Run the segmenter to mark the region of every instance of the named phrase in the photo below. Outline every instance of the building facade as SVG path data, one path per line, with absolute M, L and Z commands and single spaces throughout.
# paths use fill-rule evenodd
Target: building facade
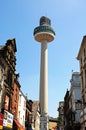
M 58 114 L 59 115 L 57 121 L 58 128 L 61 130 L 64 130 L 64 101 L 60 101 L 59 103 Z
M 66 130 L 70 129 L 70 119 L 69 106 L 69 90 L 67 89 L 64 99 L 64 130 Z
M 82 100 L 81 89 L 81 85 L 80 74 L 77 72 L 73 72 L 72 75 L 72 77 L 70 81 L 71 84 L 69 92 L 68 89 L 64 98 L 64 129 L 66 130 L 70 129 L 71 130 L 80 130 L 81 126 L 80 121 L 80 114 L 82 110 Z
M 86 36 L 84 36 L 82 40 L 80 48 L 78 54 L 77 59 L 79 60 L 80 68 L 81 83 L 82 95 L 82 105 L 81 120 L 81 130 L 86 130 Z
M 15 54 L 17 50 L 16 47 L 16 43 L 15 39 L 9 39 L 4 46 L 0 46 L 0 111 L 2 115 L 3 113 L 5 118 L 5 115 L 10 115 L 11 118 L 12 113 L 11 115 L 12 109 L 12 102 L 13 88 L 15 73 L 16 58 Z M 12 125 L 11 123 L 9 127 L 8 125 L 8 121 L 6 124 L 4 121 L 3 128 L 4 129 L 12 129 Z M 6 121 L 7 119 L 8 118 L 4 119 L 2 119 Z M 13 117 L 12 115 L 12 119 L 13 121 Z
M 48 125 L 49 129 L 50 130 L 57 130 L 57 118 L 49 117 L 49 125 L 48 123 L 49 127 Z
M 26 98 L 22 91 L 20 89 L 19 93 L 19 97 L 18 110 L 18 117 L 17 117 L 19 122 L 21 123 L 19 124 L 23 124 L 22 125 L 25 129 L 25 119 L 26 105 Z
M 15 74 L 14 84 L 13 87 L 14 89 L 12 99 L 12 114 L 13 114 L 15 119 L 17 119 L 18 115 L 18 107 L 19 95 L 20 87 L 21 87 L 18 80 L 19 76 L 19 74 Z
M 33 101 L 28 99 L 26 95 L 26 106 L 25 119 L 25 126 L 26 130 L 30 130 L 32 127 L 32 107 Z
M 32 129 L 35 130 L 40 130 L 40 116 L 39 105 L 39 101 L 33 101 L 32 110 Z
M 16 61 L 15 52 L 17 51 L 16 48 L 16 44 L 15 39 L 10 39 L 12 40 L 7 40 L 7 41 L 5 45 L 6 46 L 1 47 L 0 53 L 2 58 L 2 61 L 0 61 L 6 64 L 3 64 L 3 71 L 2 75 L 3 73 L 3 79 L 2 77 L 3 83 L 3 88 L 5 88 L 3 94 L 2 92 L 2 97 L 3 97 L 1 105 L 2 109 L 3 112 L 4 109 L 10 111 L 11 113 L 12 109 L 11 110 L 12 106 L 12 101 L 13 87 L 14 80 L 15 74 L 15 69 Z M 4 104 L 5 101 L 5 106 Z
M 21 90 L 21 86 L 19 82 L 19 74 L 16 73 L 16 55 L 15 55 L 17 51 L 16 44 L 16 40 L 14 39 L 10 39 L 8 40 L 7 40 L 4 46 L 0 46 L 0 130 L 20 130 L 18 129 L 25 130 L 30 130 L 31 127 L 26 127 L 26 122 L 29 122 L 30 125 L 32 125 L 32 114 L 31 116 L 32 110 L 32 103 L 34 103 L 30 100 L 28 100 Z
M 71 85 L 70 91 L 71 97 L 72 111 L 72 125 L 73 129 L 78 130 L 80 130 L 81 126 L 80 121 L 80 114 L 82 110 L 82 101 L 81 86 L 80 73 L 78 72 L 73 72 L 72 75 L 72 77 L 70 81 Z

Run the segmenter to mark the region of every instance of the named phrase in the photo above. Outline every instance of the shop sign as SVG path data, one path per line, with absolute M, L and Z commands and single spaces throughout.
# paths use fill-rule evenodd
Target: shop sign
M 13 115 L 7 111 L 5 109 L 4 111 L 4 115 L 3 126 L 10 128 L 12 128 L 13 124 Z

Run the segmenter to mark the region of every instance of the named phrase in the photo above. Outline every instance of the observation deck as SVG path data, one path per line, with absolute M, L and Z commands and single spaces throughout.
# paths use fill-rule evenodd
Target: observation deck
M 41 42 L 47 40 L 45 41 L 49 42 L 53 41 L 55 36 L 55 32 L 51 26 L 50 25 L 50 19 L 47 18 L 43 16 L 40 20 L 40 26 L 39 26 L 34 29 L 34 33 L 33 34 L 36 41 Z

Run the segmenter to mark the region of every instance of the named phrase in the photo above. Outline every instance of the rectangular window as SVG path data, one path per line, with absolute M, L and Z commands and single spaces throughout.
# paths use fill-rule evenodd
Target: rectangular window
M 19 112 L 19 120 L 20 118 L 20 110 Z
M 24 108 L 26 108 L 26 101 L 24 101 Z
M 21 105 L 21 95 L 19 95 L 19 105 Z
M 5 101 L 5 105 L 4 107 L 7 111 L 9 108 L 9 98 L 6 94 Z
M 82 57 L 80 61 L 80 62 L 82 66 Z
M 83 75 L 82 78 L 82 83 L 81 81 L 82 85 L 82 89 L 83 87 Z
M 85 47 L 84 49 L 84 58 L 85 56 Z

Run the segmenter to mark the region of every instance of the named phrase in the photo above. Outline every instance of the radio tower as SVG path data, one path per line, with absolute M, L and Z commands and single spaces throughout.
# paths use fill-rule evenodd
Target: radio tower
M 34 36 L 35 40 L 41 43 L 41 62 L 40 66 L 41 64 L 40 69 L 40 98 L 39 96 L 40 100 L 39 98 L 40 104 L 40 114 L 41 112 L 40 121 L 40 130 L 48 130 L 48 50 L 47 46 L 49 42 L 53 41 L 55 36 L 55 32 L 51 26 L 51 20 L 48 18 L 44 16 L 43 15 L 40 19 L 40 25 L 34 29 Z

